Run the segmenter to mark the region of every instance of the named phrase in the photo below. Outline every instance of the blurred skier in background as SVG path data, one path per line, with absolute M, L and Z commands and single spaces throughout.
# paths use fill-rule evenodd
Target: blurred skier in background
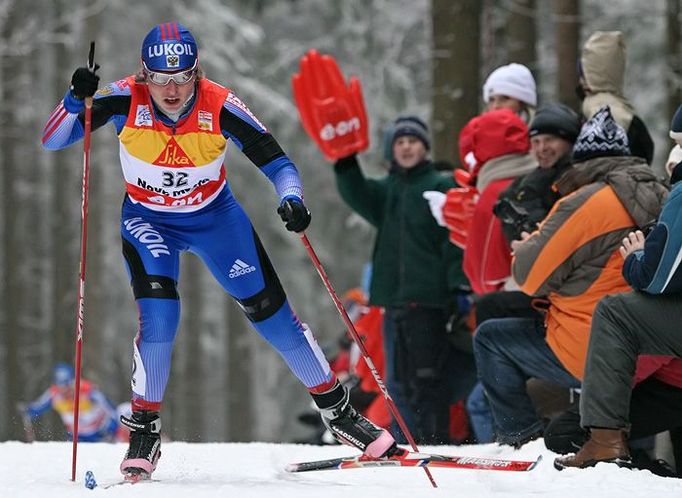
M 79 428 L 78 434 L 80 442 L 92 442 L 113 441 L 117 440 L 117 432 L 119 427 L 116 408 L 97 386 L 84 378 L 80 381 Z M 53 382 L 39 398 L 27 404 L 20 404 L 18 409 L 32 421 L 52 409 L 58 413 L 66 429 L 68 438 L 72 441 L 74 426 L 73 407 L 75 380 L 73 367 L 65 363 L 58 363 L 53 370 Z M 26 427 L 27 432 L 33 429 Z

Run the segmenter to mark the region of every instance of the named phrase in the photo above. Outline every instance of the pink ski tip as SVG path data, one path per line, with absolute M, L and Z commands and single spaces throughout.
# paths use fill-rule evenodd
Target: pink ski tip
M 374 458 L 381 458 L 391 447 L 395 443 L 394 439 L 388 431 L 383 430 L 381 436 L 380 436 L 368 446 L 364 452 L 365 455 Z

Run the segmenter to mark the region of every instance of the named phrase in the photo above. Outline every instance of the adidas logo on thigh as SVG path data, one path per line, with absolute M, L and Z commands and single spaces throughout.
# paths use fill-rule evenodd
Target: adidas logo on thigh
M 244 262 L 240 259 L 236 259 L 231 268 L 229 274 L 229 278 L 236 278 L 249 273 L 256 271 L 255 267 Z

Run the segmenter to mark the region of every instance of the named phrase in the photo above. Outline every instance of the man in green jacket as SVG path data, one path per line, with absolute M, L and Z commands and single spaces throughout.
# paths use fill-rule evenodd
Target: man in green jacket
M 386 359 L 385 379 L 389 390 L 417 441 L 424 444 L 442 444 L 448 442 L 449 403 L 452 398 L 453 354 L 446 332 L 449 305 L 467 282 L 461 267 L 462 251 L 449 242 L 447 229 L 437 224 L 423 195 L 425 191 L 445 191 L 456 186 L 453 179 L 436 171 L 428 157 L 430 143 L 426 124 L 417 117 L 399 117 L 395 122 L 392 143 L 393 158 L 389 174 L 381 179 L 368 179 L 363 175 L 355 154 L 338 160 L 334 168 L 339 192 L 346 203 L 378 230 L 373 254 L 369 304 L 385 307 L 384 344 Z M 459 377 L 474 380 L 475 372 L 471 362 L 462 361 L 466 366 Z

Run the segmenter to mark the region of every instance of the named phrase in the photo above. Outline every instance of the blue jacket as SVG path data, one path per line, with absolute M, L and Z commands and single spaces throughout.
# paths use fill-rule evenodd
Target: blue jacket
M 634 289 L 653 294 L 669 294 L 682 292 L 682 270 L 680 264 L 682 260 L 682 182 L 677 182 L 664 205 L 658 222 L 646 238 L 644 250 L 637 251 L 627 257 L 623 267 L 623 276 Z

